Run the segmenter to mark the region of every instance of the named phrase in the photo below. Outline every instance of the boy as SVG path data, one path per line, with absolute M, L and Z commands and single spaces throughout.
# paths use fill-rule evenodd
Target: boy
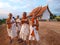
M 10 41 L 11 44 L 13 40 L 13 38 L 17 36 L 16 25 L 15 20 L 13 18 L 11 13 L 9 13 L 9 15 L 7 16 L 9 16 L 6 21 L 7 25 L 7 30 Z
M 33 15 L 31 20 L 31 24 L 30 24 L 30 35 L 29 35 L 29 44 L 31 42 L 33 43 L 33 45 L 36 45 L 36 41 L 38 42 L 39 40 L 38 30 L 39 30 L 39 23 L 36 16 L 35 15 Z M 37 40 L 35 41 L 35 40 Z M 30 44 L 31 45 L 31 44 Z

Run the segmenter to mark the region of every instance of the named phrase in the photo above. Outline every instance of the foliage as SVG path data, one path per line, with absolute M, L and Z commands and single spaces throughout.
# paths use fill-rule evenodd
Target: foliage
M 6 23 L 6 19 L 0 19 L 0 25 L 4 23 Z
M 52 15 L 51 14 L 50 19 L 55 19 L 56 15 Z
M 58 21 L 60 21 L 60 16 L 56 16 L 55 19 Z

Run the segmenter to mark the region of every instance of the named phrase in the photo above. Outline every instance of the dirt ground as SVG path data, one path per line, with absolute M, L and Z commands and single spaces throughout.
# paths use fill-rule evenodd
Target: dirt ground
M 40 41 L 39 42 L 40 44 L 38 45 L 60 45 L 60 22 L 39 22 L 39 32 L 38 30 L 40 37 Z M 0 24 L 0 45 L 10 45 L 9 40 L 7 33 L 6 26 L 4 23 L 2 26 Z M 20 43 L 18 43 L 16 39 L 15 39 L 12 45 L 23 45 Z

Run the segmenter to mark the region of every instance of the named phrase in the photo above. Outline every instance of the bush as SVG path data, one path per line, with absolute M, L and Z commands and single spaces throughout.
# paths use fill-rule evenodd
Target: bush
M 6 23 L 6 19 L 0 19 L 0 25 L 4 23 Z
M 50 15 L 50 19 L 56 19 L 54 18 L 58 16 L 55 15 L 52 15 L 51 17 Z
M 60 16 L 57 16 L 55 19 L 58 21 L 60 21 Z

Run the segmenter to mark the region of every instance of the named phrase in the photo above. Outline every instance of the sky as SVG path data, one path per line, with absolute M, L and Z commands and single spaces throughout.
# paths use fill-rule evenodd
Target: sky
M 50 10 L 53 14 L 60 15 L 60 6 L 59 8 L 60 4 L 60 0 L 0 0 L 0 18 L 6 18 L 8 15 L 8 13 L 12 13 L 14 16 L 18 15 L 22 16 L 22 12 L 28 12 L 29 13 L 30 12 L 35 8 L 39 6 L 44 6 L 48 5 Z

